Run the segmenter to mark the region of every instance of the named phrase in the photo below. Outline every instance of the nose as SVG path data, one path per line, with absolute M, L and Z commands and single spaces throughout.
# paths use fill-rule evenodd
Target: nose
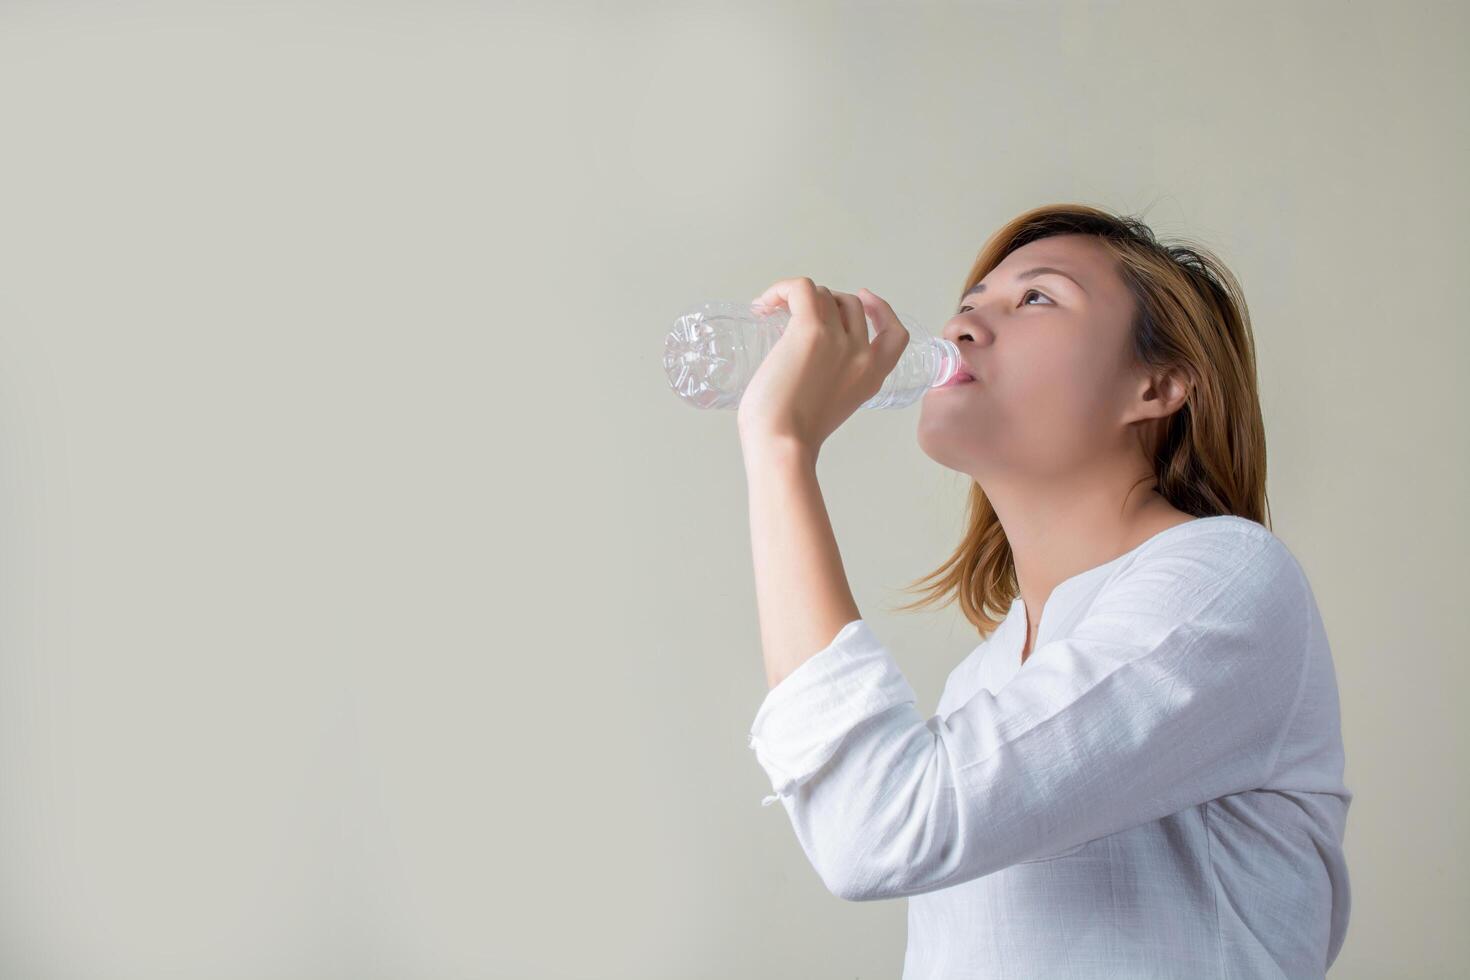
M 962 347 L 968 344 L 984 346 L 989 344 L 993 338 L 991 332 L 983 323 L 977 311 L 972 310 L 965 313 L 954 315 L 945 325 L 941 333 L 943 337 Z M 969 305 L 974 305 L 973 298 Z

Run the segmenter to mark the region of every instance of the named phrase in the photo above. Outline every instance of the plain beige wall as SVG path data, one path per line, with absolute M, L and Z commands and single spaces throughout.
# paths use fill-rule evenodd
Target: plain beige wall
M 754 5 L 490 3 L 30 3 L 0 6 L 0 976 L 34 978 L 897 977 L 904 953 L 905 902 L 845 903 L 825 893 L 754 760 L 745 737 L 764 690 L 735 414 L 689 410 L 668 390 L 659 355 L 674 318 L 704 298 L 745 299 L 785 275 L 875 291 L 937 330 L 985 236 L 1025 207 L 1072 200 L 1143 214 L 1162 236 L 1187 235 L 1218 251 L 1244 283 L 1257 332 L 1275 529 L 1307 568 L 1333 642 L 1344 711 L 1354 916 L 1333 977 L 1444 977 L 1466 969 L 1466 648 L 1460 627 L 1467 525 L 1467 16 L 1465 4 L 901 3 Z M 825 446 L 818 469 L 856 599 L 932 711 L 945 676 L 979 641 L 958 612 L 896 615 L 902 586 L 939 563 L 959 531 L 966 483 L 916 448 L 917 409 L 854 416 Z

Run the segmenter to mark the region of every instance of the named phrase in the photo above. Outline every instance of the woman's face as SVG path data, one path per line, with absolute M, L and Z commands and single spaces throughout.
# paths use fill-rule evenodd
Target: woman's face
M 974 381 L 927 391 L 922 400 L 917 436 L 922 450 L 937 462 L 984 482 L 984 477 L 1056 477 L 1076 472 L 1119 452 L 1136 452 L 1125 425 L 1128 407 L 1137 399 L 1142 375 L 1133 359 L 1131 329 L 1136 304 L 1105 247 L 1092 235 L 1068 234 L 1034 241 L 1012 252 L 967 295 L 941 334 L 955 343 Z M 1058 270 L 1035 273 L 1038 266 Z

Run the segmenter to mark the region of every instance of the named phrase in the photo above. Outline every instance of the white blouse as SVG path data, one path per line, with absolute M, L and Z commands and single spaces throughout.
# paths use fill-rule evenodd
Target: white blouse
M 1028 617 L 1018 596 L 1000 626 L 950 673 L 934 716 L 926 720 L 893 657 L 861 618 L 845 625 L 831 642 L 766 693 L 748 740 L 776 792 L 761 803 L 782 802 L 805 854 L 830 892 L 853 901 L 909 897 L 904 978 L 1322 978 L 1343 944 L 1350 912 L 1350 886 L 1342 845 L 1351 792 L 1344 783 L 1338 693 L 1328 639 L 1305 573 L 1282 541 L 1260 523 L 1224 514 L 1165 528 L 1128 553 L 1060 582 L 1045 602 L 1032 655 L 1020 663 Z

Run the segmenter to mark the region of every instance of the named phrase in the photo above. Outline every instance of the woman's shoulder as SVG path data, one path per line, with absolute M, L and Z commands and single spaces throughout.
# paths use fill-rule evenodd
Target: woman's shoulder
M 1166 528 L 1145 541 L 1132 553 L 1135 561 L 1124 564 L 1130 567 L 1171 560 L 1179 563 L 1180 570 L 1192 566 L 1204 575 L 1259 573 L 1272 567 L 1284 567 L 1300 573 L 1301 567 L 1292 551 L 1278 535 L 1257 521 L 1236 515 L 1225 514 L 1192 519 Z
M 1298 616 L 1313 600 L 1302 563 L 1280 537 L 1259 522 L 1235 515 L 1215 515 L 1179 523 L 1151 537 L 1128 556 L 1104 586 L 1102 593 L 1111 593 L 1120 601 L 1136 600 L 1152 608 L 1228 621 L 1262 617 L 1273 618 Z

